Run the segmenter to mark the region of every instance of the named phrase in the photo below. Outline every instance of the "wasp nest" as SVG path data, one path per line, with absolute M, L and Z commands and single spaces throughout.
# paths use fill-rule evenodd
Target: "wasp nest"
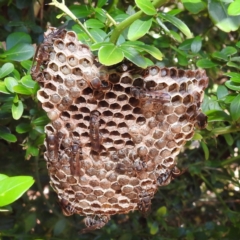
M 32 71 L 33 78 L 40 83 L 41 88 L 38 92 L 37 96 L 48 116 L 51 121 L 46 127 L 45 156 L 52 186 L 56 192 L 65 215 L 79 214 L 86 216 L 85 222 L 88 229 L 100 228 L 106 224 L 111 215 L 127 213 L 136 210 L 146 212 L 150 207 L 152 199 L 159 186 L 167 185 L 179 172 L 176 166 L 175 159 L 185 142 L 191 139 L 194 133 L 194 125 L 204 126 L 206 118 L 200 111 L 200 106 L 203 99 L 204 90 L 209 83 L 204 70 L 179 70 L 175 68 L 160 68 L 155 65 L 144 70 L 128 64 L 108 68 L 97 63 L 88 46 L 78 42 L 75 32 L 50 28 L 46 34 L 37 56 L 37 62 Z

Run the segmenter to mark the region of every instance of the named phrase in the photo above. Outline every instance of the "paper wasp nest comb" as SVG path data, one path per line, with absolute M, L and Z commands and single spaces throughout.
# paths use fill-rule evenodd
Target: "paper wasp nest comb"
M 154 66 L 144 70 L 128 64 L 116 67 L 109 67 L 99 66 L 88 47 L 77 40 L 75 32 L 50 28 L 45 35 L 45 39 L 39 49 L 37 56 L 37 64 L 32 70 L 32 76 L 41 86 L 37 96 L 51 121 L 46 127 L 45 156 L 52 186 L 56 192 L 65 215 L 79 214 L 86 216 L 85 222 L 88 229 L 100 228 L 108 222 L 110 215 L 127 213 L 134 210 L 145 212 L 150 208 L 151 201 L 158 187 L 169 184 L 173 177 L 180 173 L 176 166 L 175 158 L 185 142 L 191 139 L 194 133 L 194 125 L 204 126 L 206 118 L 200 111 L 200 106 L 203 99 L 204 90 L 208 84 L 208 79 L 204 70 L 179 70 L 175 68 L 161 68 Z

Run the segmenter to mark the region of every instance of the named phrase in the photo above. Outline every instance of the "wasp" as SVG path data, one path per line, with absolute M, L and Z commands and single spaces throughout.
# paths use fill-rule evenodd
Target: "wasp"
M 58 138 L 54 135 L 47 135 L 46 139 L 47 145 L 47 151 L 48 157 L 50 161 L 54 162 L 58 161 L 58 149 L 59 145 L 58 142 Z
M 142 191 L 144 192 L 140 192 L 139 197 L 138 210 L 142 212 L 144 215 L 148 214 L 151 209 L 151 203 L 152 195 L 146 191 Z
M 172 180 L 178 176 L 180 176 L 182 173 L 175 165 L 172 170 L 166 170 L 166 172 L 161 174 L 157 179 L 157 182 L 159 186 L 164 186 L 168 185 L 171 181 Z
M 62 198 L 59 203 L 62 209 L 62 211 L 65 216 L 69 216 L 73 215 L 76 211 L 74 207 L 74 206 L 71 205 L 67 199 L 63 198 Z
M 72 147 L 71 145 L 70 162 L 70 166 L 71 174 L 75 176 L 80 176 L 80 161 L 82 158 L 82 151 L 81 147 L 78 142 L 73 142 Z
M 196 118 L 197 123 L 196 121 L 196 123 L 198 127 L 198 128 L 202 129 L 206 128 L 207 124 L 207 121 L 208 117 L 204 114 L 202 112 L 198 114 Z
M 99 132 L 100 122 L 100 115 L 98 111 L 92 111 L 90 115 L 90 134 L 91 146 L 92 150 L 98 152 L 100 148 L 100 136 Z
M 105 215 L 101 216 L 94 217 L 90 216 L 87 216 L 84 220 L 85 224 L 87 228 L 85 228 L 80 232 L 84 233 L 98 229 L 99 229 L 105 226 L 110 219 L 110 216 L 108 215 Z

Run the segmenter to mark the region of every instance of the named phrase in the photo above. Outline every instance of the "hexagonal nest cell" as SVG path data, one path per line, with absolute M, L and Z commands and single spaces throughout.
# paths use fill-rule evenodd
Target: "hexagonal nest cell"
M 59 202 L 65 215 L 79 214 L 86 216 L 85 222 L 88 229 L 92 230 L 103 227 L 113 214 L 127 213 L 131 211 L 138 210 L 144 213 L 148 211 L 151 205 L 151 200 L 159 187 L 169 184 L 173 178 L 181 173 L 176 166 L 175 159 L 185 142 L 193 136 L 195 124 L 203 127 L 206 123 L 206 118 L 201 112 L 200 107 L 203 97 L 203 92 L 209 82 L 204 70 L 182 70 L 172 67 L 171 68 L 154 66 L 144 69 L 134 66 L 123 68 L 121 64 L 111 67 L 101 66 L 90 51 L 88 47 L 77 40 L 77 36 L 73 31 L 59 30 L 51 27 L 45 35 L 44 41 L 40 47 L 37 56 L 38 61 L 32 71 L 32 76 L 37 81 L 41 75 L 41 88 L 38 93 L 38 98 L 51 121 L 45 128 L 46 136 L 45 144 L 46 150 L 44 156 L 46 160 L 52 186 L 58 195 Z M 47 49 L 51 49 L 51 53 L 46 53 Z M 129 65 L 127 61 L 123 65 Z

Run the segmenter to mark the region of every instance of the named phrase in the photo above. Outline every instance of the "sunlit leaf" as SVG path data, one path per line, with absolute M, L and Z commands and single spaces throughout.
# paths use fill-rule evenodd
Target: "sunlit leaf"
M 27 190 L 33 185 L 34 181 L 32 177 L 28 176 L 16 176 L 14 177 L 9 177 L 2 180 L 0 186 L 0 206 L 4 206 L 9 204 L 15 201 L 22 196 L 25 192 Z
M 151 18 L 145 21 L 139 19 L 133 22 L 130 26 L 128 32 L 128 39 L 132 41 L 134 41 L 140 38 L 146 34 L 149 30 L 152 24 L 152 20 Z
M 240 1 L 238 0 L 234 0 L 228 7 L 228 14 L 233 16 L 240 15 Z
M 150 0 L 135 0 L 136 5 L 146 14 L 149 15 L 155 15 L 157 12 L 155 8 Z
M 226 81 L 225 84 L 229 89 L 237 91 L 240 91 L 240 83 L 232 82 L 234 81 L 228 80 L 230 81 Z
M 8 75 L 12 72 L 13 72 L 14 68 L 14 65 L 11 63 L 5 63 L 5 65 L 4 63 L 0 69 L 0 79 L 1 79 Z
M 11 77 L 6 77 L 4 80 L 5 85 L 10 92 L 14 93 L 14 88 L 13 90 L 14 86 L 18 85 L 18 82 L 15 78 Z
M 23 114 L 23 110 L 24 110 L 22 101 L 18 101 L 17 103 L 13 103 L 12 106 L 12 115 L 15 120 L 18 120 L 22 115 Z
M 164 19 L 168 21 L 174 25 L 175 26 L 189 38 L 193 37 L 192 36 L 192 34 L 187 25 L 179 19 L 174 16 L 171 15 L 166 13 L 159 13 L 159 16 Z
M 194 14 L 196 14 L 205 9 L 206 7 L 206 3 L 200 0 L 182 0 L 182 2 L 185 8 L 189 11 Z

